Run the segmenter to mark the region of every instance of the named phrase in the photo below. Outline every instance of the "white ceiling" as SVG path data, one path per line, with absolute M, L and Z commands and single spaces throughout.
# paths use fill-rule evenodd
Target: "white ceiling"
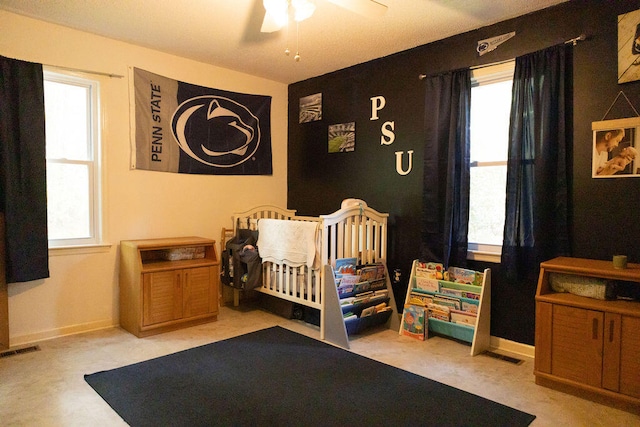
M 298 45 L 301 61 L 296 63 L 293 58 L 296 51 L 296 34 L 295 27 L 272 34 L 260 33 L 264 9 L 260 0 L 0 0 L 0 8 L 28 16 L 204 62 L 285 83 L 292 83 L 364 62 L 558 4 L 567 0 L 377 0 L 389 7 L 386 14 L 379 18 L 366 18 L 323 0 L 314 0 L 317 8 L 312 18 L 300 23 Z M 290 56 L 283 54 L 287 46 L 292 52 Z

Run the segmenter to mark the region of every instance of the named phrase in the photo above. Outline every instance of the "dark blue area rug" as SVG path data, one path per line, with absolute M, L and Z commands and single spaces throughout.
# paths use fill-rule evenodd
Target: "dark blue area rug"
M 388 365 L 367 358 L 279 327 L 273 327 L 117 369 L 86 375 L 85 379 L 106 402 L 131 426 L 436 426 L 528 426 L 535 416 Z

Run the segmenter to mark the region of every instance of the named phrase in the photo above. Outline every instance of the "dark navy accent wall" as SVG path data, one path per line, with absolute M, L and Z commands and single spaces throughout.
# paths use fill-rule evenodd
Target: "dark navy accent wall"
M 289 85 L 288 168 L 288 208 L 297 209 L 300 215 L 316 215 L 330 213 L 338 209 L 343 198 L 354 197 L 364 199 L 375 209 L 390 213 L 388 270 L 401 269 L 404 279 L 395 289 L 397 301 L 403 301 L 412 260 L 419 256 L 422 185 L 423 129 L 424 97 L 420 74 L 435 74 L 455 69 L 499 62 L 586 34 L 589 39 L 574 46 L 573 65 L 573 180 L 571 188 L 571 228 L 573 256 L 608 260 L 616 253 L 628 254 L 630 262 L 640 263 L 640 178 L 618 179 L 591 179 L 592 138 L 591 123 L 599 120 L 635 117 L 635 113 L 621 97 L 604 117 L 621 90 L 640 111 L 640 81 L 617 84 L 617 16 L 640 8 L 640 1 L 607 1 L 591 0 L 570 2 L 315 78 Z M 488 267 L 493 270 L 491 335 L 521 343 L 534 345 L 536 283 L 509 283 L 501 276 L 500 265 L 474 262 L 469 265 L 477 269 Z M 328 153 L 328 125 L 356 122 L 355 152 Z M 322 92 L 322 121 L 298 124 L 299 98 Z M 481 58 L 476 51 L 477 41 L 507 33 L 515 30 L 516 36 Z M 403 177 L 396 172 L 396 152 L 402 152 L 406 171 L 409 150 L 413 150 L 412 171 Z M 381 145 L 382 125 L 393 121 L 395 140 L 391 145 Z M 377 111 L 378 120 L 371 120 L 372 110 L 371 97 L 385 97 L 385 107 Z

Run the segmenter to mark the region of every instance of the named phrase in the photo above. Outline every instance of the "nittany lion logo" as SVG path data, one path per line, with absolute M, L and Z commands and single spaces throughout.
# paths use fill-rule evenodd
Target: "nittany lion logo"
M 210 166 L 226 168 L 236 166 L 252 158 L 258 148 L 260 141 L 259 119 L 244 106 L 228 98 L 212 95 L 205 95 L 189 99 L 180 104 L 172 118 L 172 132 L 181 149 L 193 159 Z
M 490 46 L 488 42 L 479 42 L 477 47 L 477 51 L 480 55 L 481 54 L 486 51 L 489 47 Z

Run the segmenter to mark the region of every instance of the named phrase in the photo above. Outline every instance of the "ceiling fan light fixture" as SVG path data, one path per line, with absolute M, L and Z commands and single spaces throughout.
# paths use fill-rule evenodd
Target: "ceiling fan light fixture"
M 300 22 L 312 16 L 316 8 L 315 4 L 308 0 L 291 0 L 291 4 L 294 10 L 294 17 L 295 21 Z

